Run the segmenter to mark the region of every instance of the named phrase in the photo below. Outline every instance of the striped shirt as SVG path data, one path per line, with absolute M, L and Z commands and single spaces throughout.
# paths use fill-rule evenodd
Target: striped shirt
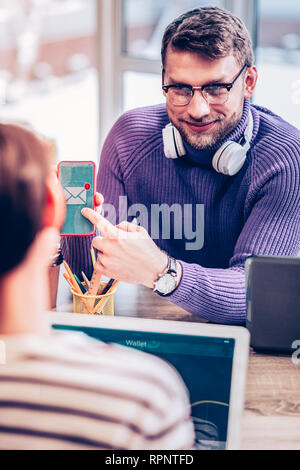
M 0 449 L 120 449 L 188 449 L 192 447 L 194 437 L 187 392 L 180 377 L 173 368 L 154 356 L 117 345 L 106 344 L 92 339 L 80 333 L 56 332 L 48 336 L 29 335 L 9 337 L 0 336 L 1 343 L 5 345 L 6 358 L 0 366 Z

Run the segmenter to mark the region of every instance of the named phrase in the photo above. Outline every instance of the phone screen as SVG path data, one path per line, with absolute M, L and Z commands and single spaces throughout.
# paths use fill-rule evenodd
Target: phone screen
M 91 161 L 82 161 L 78 162 L 68 161 L 59 162 L 58 169 L 58 177 L 64 192 L 66 203 L 66 215 L 65 222 L 61 231 L 61 235 L 84 235 L 86 236 L 94 234 L 94 225 L 81 215 L 81 210 L 85 207 L 94 208 L 95 176 L 95 163 Z

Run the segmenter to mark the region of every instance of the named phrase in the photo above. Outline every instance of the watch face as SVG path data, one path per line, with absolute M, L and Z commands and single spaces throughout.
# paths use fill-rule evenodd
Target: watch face
M 166 273 L 160 277 L 156 283 L 156 290 L 165 295 L 171 292 L 175 289 L 176 285 L 176 278 L 170 274 Z

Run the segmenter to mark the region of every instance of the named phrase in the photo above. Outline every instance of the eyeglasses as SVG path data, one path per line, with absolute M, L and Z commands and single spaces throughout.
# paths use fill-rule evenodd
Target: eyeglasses
M 225 83 L 209 84 L 201 86 L 194 86 L 177 84 L 167 85 L 163 85 L 162 88 L 167 94 L 169 101 L 175 106 L 185 106 L 189 104 L 194 94 L 194 90 L 200 90 L 204 99 L 210 104 L 224 104 L 228 99 L 229 93 L 235 83 L 244 71 L 248 66 L 248 64 L 245 64 L 233 81 L 230 83 Z

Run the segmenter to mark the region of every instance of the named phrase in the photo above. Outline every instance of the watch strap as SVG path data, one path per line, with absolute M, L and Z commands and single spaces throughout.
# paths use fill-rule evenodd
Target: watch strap
M 168 293 L 166 293 L 160 292 L 158 288 L 157 289 L 157 284 L 160 279 L 167 275 L 170 275 L 176 280 L 178 274 L 177 271 L 177 264 L 176 260 L 172 257 L 168 255 L 168 264 L 166 270 L 158 276 L 154 283 L 154 287 L 153 291 L 162 296 L 168 295 Z
M 177 273 L 176 260 L 172 257 L 168 255 L 168 265 L 166 273 L 172 274 L 173 275 L 177 275 Z

